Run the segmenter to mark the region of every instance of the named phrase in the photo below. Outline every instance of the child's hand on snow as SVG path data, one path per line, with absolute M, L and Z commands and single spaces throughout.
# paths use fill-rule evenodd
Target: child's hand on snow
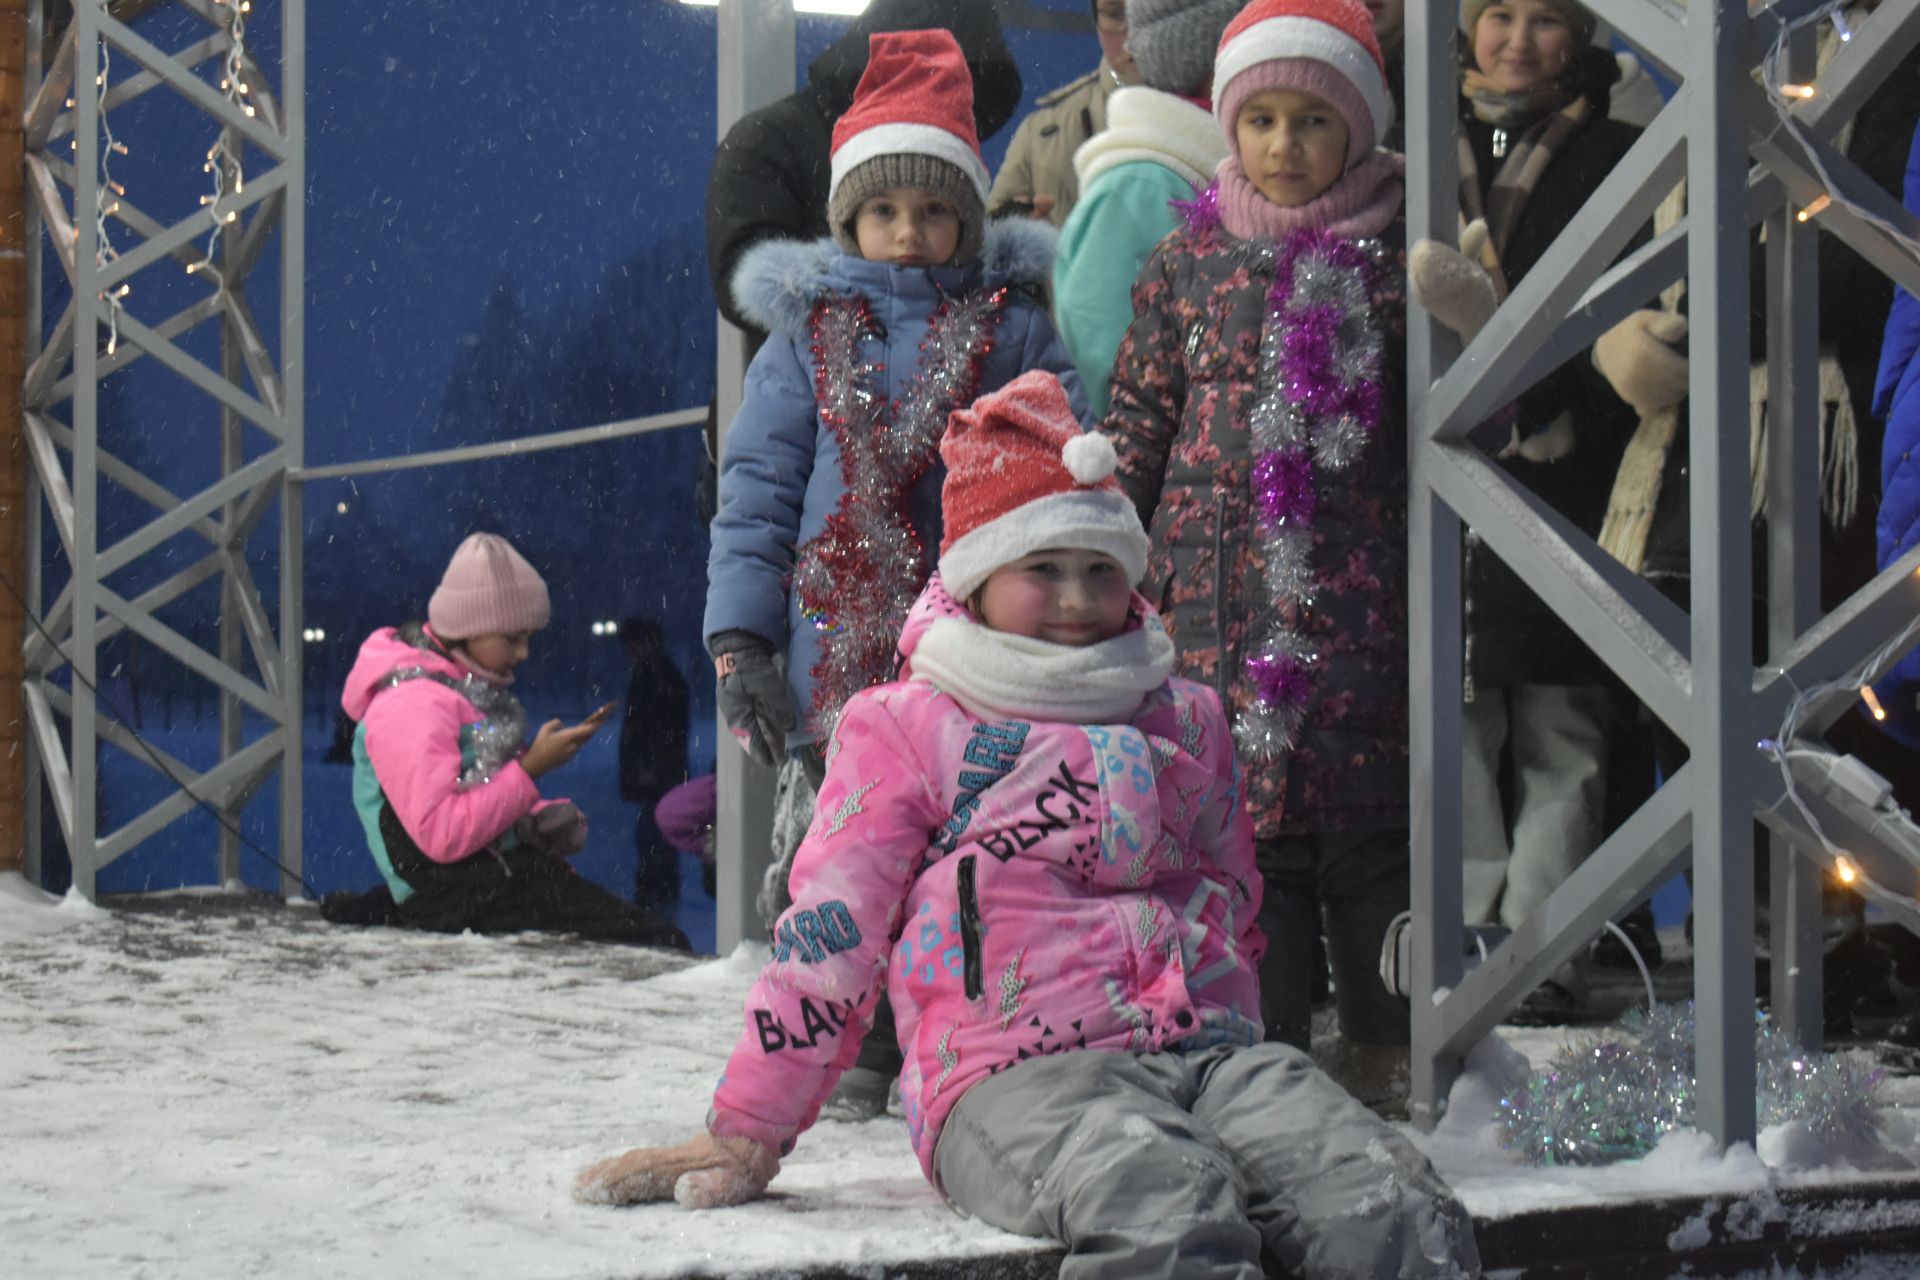
M 674 1147 L 636 1149 L 590 1166 L 574 1181 L 573 1196 L 580 1202 L 621 1205 L 672 1198 L 687 1208 L 700 1209 L 730 1206 L 759 1197 L 779 1169 L 779 1158 L 763 1144 L 742 1136 L 718 1137 L 705 1134 Z

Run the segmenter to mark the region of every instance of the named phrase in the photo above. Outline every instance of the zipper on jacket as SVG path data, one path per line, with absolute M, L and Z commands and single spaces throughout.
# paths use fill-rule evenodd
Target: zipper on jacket
M 976 884 L 976 856 L 968 853 L 960 859 L 957 869 L 960 927 L 963 951 L 963 979 L 965 996 L 969 1000 L 980 1000 L 984 993 L 979 933 L 979 914 Z
M 1214 508 L 1214 633 L 1219 655 L 1215 675 L 1216 692 L 1222 707 L 1231 718 L 1233 705 L 1229 691 L 1232 682 L 1228 673 L 1234 666 L 1228 647 L 1226 632 L 1228 615 L 1225 532 L 1226 511 L 1224 495 L 1216 490 Z

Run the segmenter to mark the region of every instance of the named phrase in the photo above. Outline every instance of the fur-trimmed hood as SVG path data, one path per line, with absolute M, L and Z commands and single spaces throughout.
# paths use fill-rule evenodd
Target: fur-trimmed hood
M 1057 233 L 1050 225 L 1030 218 L 1008 218 L 989 221 L 979 259 L 963 266 L 899 267 L 846 255 L 829 237 L 813 241 L 771 240 L 755 246 L 743 256 L 730 285 L 736 305 L 744 315 L 764 330 L 791 338 L 804 335 L 814 304 L 823 292 L 861 291 L 883 283 L 887 273 L 914 273 L 926 276 L 944 293 L 955 294 L 975 288 L 1008 285 L 1031 289 L 1044 288 L 1051 276 Z

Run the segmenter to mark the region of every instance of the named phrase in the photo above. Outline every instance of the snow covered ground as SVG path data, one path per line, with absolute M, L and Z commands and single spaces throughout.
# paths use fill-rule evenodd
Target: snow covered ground
M 921 1179 L 897 1120 L 821 1125 L 803 1139 L 766 1202 L 697 1216 L 670 1205 L 617 1211 L 573 1203 L 567 1187 L 580 1166 L 633 1144 L 675 1142 L 698 1131 L 712 1084 L 737 1031 L 739 1002 L 761 959 L 751 950 L 708 962 L 554 939 L 450 937 L 328 927 L 313 911 L 196 911 L 190 895 L 164 900 L 171 910 L 112 911 L 39 893 L 15 875 L 0 875 L 0 1277 L 320 1277 L 385 1280 L 398 1276 L 657 1277 L 751 1273 L 830 1263 L 882 1277 L 891 1261 L 988 1256 L 1036 1246 L 950 1214 Z M 1510 1048 L 1541 1057 L 1557 1043 L 1549 1033 L 1514 1034 L 1509 1048 L 1480 1052 L 1440 1132 L 1420 1139 L 1479 1216 L 1666 1193 L 1692 1195 L 1859 1176 L 1824 1168 L 1773 1171 L 1751 1150 L 1716 1157 L 1696 1135 L 1677 1135 L 1646 1161 L 1601 1170 L 1545 1170 L 1519 1165 L 1499 1147 L 1488 1116 Z M 1919 1156 L 1920 1085 L 1890 1081 L 1889 1144 Z M 1878 1260 L 1843 1273 L 1861 1278 L 1920 1274 L 1920 1260 Z M 1790 1135 L 1768 1135 L 1760 1151 L 1779 1162 L 1797 1149 Z

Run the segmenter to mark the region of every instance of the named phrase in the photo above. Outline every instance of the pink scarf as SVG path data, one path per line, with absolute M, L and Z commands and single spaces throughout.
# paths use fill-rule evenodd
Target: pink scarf
M 1398 153 L 1377 149 L 1346 171 L 1333 185 L 1307 204 L 1290 208 L 1277 205 L 1261 194 L 1245 173 L 1236 154 L 1230 154 L 1216 169 L 1221 223 L 1229 233 L 1241 239 L 1279 240 L 1297 231 L 1319 228 L 1350 238 L 1378 235 L 1393 223 L 1403 201 L 1404 158 Z

